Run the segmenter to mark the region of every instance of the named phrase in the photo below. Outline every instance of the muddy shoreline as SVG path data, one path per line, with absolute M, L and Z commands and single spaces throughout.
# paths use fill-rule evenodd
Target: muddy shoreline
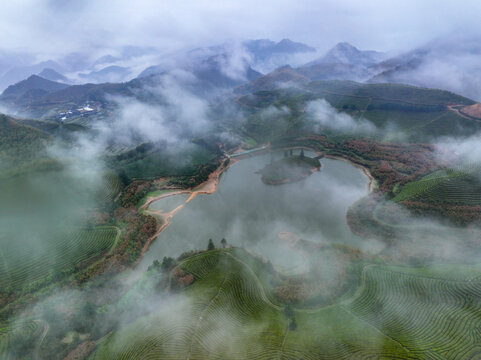
M 190 202 L 193 198 L 199 194 L 210 194 L 216 191 L 219 180 L 223 172 L 238 161 L 237 159 L 231 159 L 227 165 L 223 164 L 213 172 L 209 176 L 208 180 L 193 188 L 187 189 L 182 189 L 176 190 L 157 196 L 152 197 L 148 197 L 144 203 L 139 209 L 142 210 L 147 210 L 152 212 L 156 212 L 148 209 L 151 203 L 163 198 L 176 195 L 185 194 L 190 194 L 190 196 L 186 202 Z
M 342 156 L 329 155 L 325 155 L 326 159 L 327 158 L 338 160 L 341 160 L 347 162 L 355 167 L 360 169 L 363 173 L 369 180 L 368 187 L 368 191 L 372 193 L 375 188 L 376 184 L 376 180 L 375 179 L 370 172 L 369 169 Z
M 207 180 L 194 188 L 177 190 L 153 197 L 148 197 L 142 206 L 140 206 L 139 211 L 143 211 L 147 214 L 155 217 L 162 222 L 154 235 L 147 240 L 142 249 L 141 254 L 136 260 L 133 265 L 134 267 L 141 261 L 153 242 L 163 231 L 170 224 L 172 219 L 176 212 L 180 210 L 185 204 L 181 204 L 171 211 L 166 213 L 159 211 L 149 209 L 150 204 L 160 199 L 171 196 L 183 194 L 190 194 L 190 196 L 186 202 L 186 203 L 190 202 L 193 198 L 199 194 L 210 194 L 216 191 L 220 177 L 224 171 L 225 171 L 239 160 L 230 159 L 228 164 L 223 163 L 220 167 L 210 174 L 208 180 Z
M 370 172 L 368 168 L 364 166 L 354 162 L 348 158 L 338 155 L 329 155 L 317 149 L 312 148 L 307 146 L 290 146 L 292 147 L 287 147 L 276 149 L 280 151 L 291 150 L 295 150 L 302 149 L 314 152 L 318 156 L 322 155 L 323 157 L 331 159 L 340 160 L 347 162 L 352 165 L 360 169 L 369 180 L 368 187 L 368 192 L 373 192 L 376 186 L 376 181 Z

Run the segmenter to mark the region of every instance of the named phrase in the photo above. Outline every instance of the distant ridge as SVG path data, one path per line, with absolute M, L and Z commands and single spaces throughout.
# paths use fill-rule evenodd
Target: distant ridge
M 130 71 L 128 68 L 115 65 L 111 65 L 103 68 L 97 71 L 92 71 L 88 73 L 80 73 L 79 76 L 84 79 L 90 82 L 94 81 L 100 83 L 111 82 L 109 83 L 117 82 L 121 82 L 129 75 Z
M 295 42 L 289 39 L 283 39 L 277 43 L 273 41 L 266 39 L 259 40 L 249 40 L 244 42 L 243 44 L 247 49 L 255 57 L 261 58 L 265 58 L 271 56 L 275 54 L 289 54 L 304 53 L 315 52 L 316 49 L 305 44 L 299 42 Z
M 297 56 L 306 54 L 315 53 L 316 49 L 300 42 L 295 42 L 289 39 L 283 39 L 277 43 L 268 39 L 259 39 L 255 40 L 246 40 L 236 46 L 232 46 L 232 44 L 225 44 L 193 49 L 175 57 L 169 61 L 148 67 L 140 73 L 139 78 L 151 75 L 164 73 L 175 68 L 180 68 L 192 72 L 195 76 L 206 68 L 212 73 L 222 73 L 224 68 L 236 68 L 237 75 L 243 75 L 232 77 L 229 79 L 222 79 L 222 83 L 231 83 L 238 86 L 241 82 L 238 79 L 252 80 L 264 73 L 285 65 L 292 65 L 291 60 Z M 305 61 L 296 62 L 296 66 L 305 62 Z M 244 75 L 239 71 L 242 66 L 244 71 Z M 220 76 L 216 74 L 216 79 L 220 80 Z M 175 66 L 171 65 L 174 61 Z
M 325 55 L 296 68 L 295 71 L 299 74 L 311 80 L 342 80 L 365 81 L 374 75 L 370 67 L 385 59 L 386 55 L 384 53 L 373 51 L 361 51 L 354 46 L 346 42 L 342 42 L 337 44 L 326 53 Z
M 340 42 L 332 48 L 322 57 L 304 65 L 306 66 L 310 66 L 322 63 L 333 63 L 346 64 L 360 66 L 371 66 L 378 63 L 386 58 L 386 54 L 372 50 L 362 51 L 347 42 Z
M 68 83 L 68 79 L 63 75 L 51 68 L 45 68 L 37 75 L 40 77 L 44 79 L 56 82 L 67 83 Z
M 268 74 L 264 75 L 249 83 L 238 87 L 234 90 L 238 94 L 246 94 L 252 92 L 273 90 L 282 87 L 294 87 L 309 83 L 311 80 L 293 69 L 291 66 L 287 65 L 279 68 Z
M 30 77 L 13 85 L 11 85 L 4 91 L 0 97 L 1 100 L 6 101 L 14 100 L 29 94 L 31 92 L 47 94 L 48 93 L 53 92 L 67 88 L 69 85 L 64 84 L 57 82 L 45 79 L 37 75 L 31 75 Z

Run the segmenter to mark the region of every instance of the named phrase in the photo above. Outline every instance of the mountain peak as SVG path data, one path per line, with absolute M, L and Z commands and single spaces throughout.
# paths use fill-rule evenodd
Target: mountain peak
M 274 49 L 278 52 L 286 52 L 290 53 L 299 52 L 313 52 L 316 50 L 315 49 L 302 43 L 292 41 L 292 40 L 285 38 L 284 38 L 275 45 Z
M 34 75 L 30 75 L 26 80 L 27 81 L 38 81 L 47 80 L 42 77 L 38 75 L 32 74 Z
M 338 62 L 347 64 L 351 64 L 354 59 L 358 59 L 362 53 L 362 52 L 352 45 L 347 42 L 340 42 L 328 51 L 324 57 L 325 62 Z
M 34 74 L 30 76 L 25 80 L 19 82 L 13 85 L 11 85 L 2 93 L 1 97 L 2 99 L 11 98 L 15 98 L 21 96 L 29 91 L 34 90 L 39 90 L 45 92 L 51 92 L 63 89 L 69 86 L 68 85 L 53 81 L 49 80 Z
M 340 64 L 360 66 L 371 66 L 383 60 L 385 55 L 382 53 L 374 51 L 364 51 L 360 50 L 348 42 L 339 42 L 333 47 L 322 57 L 305 65 L 309 66 L 317 64 Z
M 282 45 L 289 44 L 294 44 L 296 43 L 291 40 L 287 38 L 286 38 L 282 39 L 282 40 L 278 42 L 278 45 L 284 44 Z
M 351 44 L 347 42 L 338 42 L 333 48 L 333 49 L 338 48 L 340 49 L 351 50 L 359 51 L 356 47 Z
M 64 76 L 53 69 L 51 68 L 44 68 L 38 75 L 38 76 L 51 81 L 64 82 L 64 83 L 68 82 L 68 79 Z

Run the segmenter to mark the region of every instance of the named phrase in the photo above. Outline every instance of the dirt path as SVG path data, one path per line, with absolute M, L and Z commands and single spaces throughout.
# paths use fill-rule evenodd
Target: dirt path
M 186 189 L 184 190 L 179 190 L 165 193 L 158 196 L 150 196 L 146 198 L 146 200 L 143 205 L 138 209 L 143 210 L 144 210 L 148 209 L 151 203 L 163 198 L 171 196 L 183 194 L 187 194 L 191 192 L 191 190 Z
M 231 159 L 228 165 L 222 165 L 209 175 L 209 177 L 206 181 L 194 188 L 178 190 L 162 194 L 158 196 L 148 197 L 144 203 L 140 208 L 142 210 L 146 210 L 152 213 L 152 210 L 147 210 L 151 203 L 163 198 L 176 195 L 185 194 L 190 194 L 190 196 L 186 202 L 190 202 L 193 198 L 199 194 L 210 194 L 215 192 L 217 188 L 220 177 L 224 171 L 225 171 L 231 166 L 239 160 Z
M 222 174 L 226 170 L 238 161 L 238 160 L 231 159 L 227 165 L 222 165 L 212 173 L 210 175 L 207 181 L 195 188 L 191 191 L 191 195 L 186 202 L 186 203 L 190 202 L 193 198 L 199 194 L 210 194 L 214 193 L 217 189 L 220 178 Z
M 481 119 L 478 119 L 472 116 L 468 115 L 461 111 L 461 108 L 457 108 L 463 105 L 458 104 L 456 105 L 448 105 L 447 107 L 449 110 L 454 112 L 459 116 L 469 120 L 481 122 Z
M 114 227 L 117 232 L 116 237 L 113 244 L 110 249 L 108 253 L 108 254 L 112 254 L 115 249 L 117 246 L 122 234 L 120 228 L 119 228 L 116 226 L 111 226 L 113 229 Z
M 166 197 L 184 194 L 190 194 L 190 196 L 187 200 L 186 203 L 190 202 L 193 198 L 199 194 L 210 194 L 216 191 L 220 177 L 224 171 L 238 161 L 230 159 L 232 160 L 226 165 L 222 164 L 220 167 L 210 174 L 208 180 L 196 187 L 191 189 L 185 189 L 172 191 L 153 197 L 148 197 L 144 203 L 139 209 L 147 214 L 155 217 L 161 221 L 161 225 L 154 235 L 147 240 L 142 249 L 140 255 L 133 265 L 137 265 L 148 250 L 151 244 L 170 223 L 173 217 L 185 204 L 185 203 L 178 206 L 172 211 L 165 213 L 158 211 L 149 209 L 149 207 L 153 202 Z
M 180 210 L 185 204 L 181 204 L 171 211 L 167 213 L 161 213 L 160 211 L 150 210 L 145 210 L 145 214 L 151 215 L 161 220 L 161 225 L 156 232 L 156 233 L 149 238 L 144 245 L 139 256 L 134 263 L 133 266 L 134 267 L 141 261 L 145 254 L 148 250 L 151 244 L 160 234 L 170 223 L 172 219 L 176 212 Z
M 187 200 L 186 203 L 190 202 L 193 198 L 199 194 L 211 194 L 216 191 L 220 177 L 224 171 L 225 171 L 231 166 L 238 161 L 231 159 L 228 165 L 222 165 L 208 176 L 210 177 L 205 182 L 194 188 L 174 191 L 166 193 L 153 197 L 148 197 L 144 203 L 139 209 L 144 211 L 146 214 L 151 215 L 161 220 L 161 225 L 154 235 L 147 240 L 143 247 L 140 255 L 133 265 L 137 265 L 141 260 L 149 248 L 151 244 L 170 223 L 173 217 L 185 204 L 185 203 L 178 206 L 172 211 L 165 213 L 158 211 L 149 209 L 149 206 L 154 202 L 160 199 L 171 196 L 183 194 L 190 194 L 190 196 Z

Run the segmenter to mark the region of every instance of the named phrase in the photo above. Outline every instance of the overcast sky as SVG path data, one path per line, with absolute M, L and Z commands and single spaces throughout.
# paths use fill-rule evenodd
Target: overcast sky
M 434 38 L 455 32 L 476 33 L 480 28 L 481 1 L 404 0 L 249 0 L 35 0 L 5 0 L 0 2 L 0 51 L 27 51 L 37 54 L 48 55 L 95 47 L 113 47 L 126 44 L 155 46 L 167 50 L 171 50 L 213 44 L 234 39 L 259 38 L 269 38 L 279 40 L 286 37 L 312 45 L 324 50 L 340 41 L 347 41 L 363 49 L 389 50 L 396 49 L 408 49 L 422 44 Z

